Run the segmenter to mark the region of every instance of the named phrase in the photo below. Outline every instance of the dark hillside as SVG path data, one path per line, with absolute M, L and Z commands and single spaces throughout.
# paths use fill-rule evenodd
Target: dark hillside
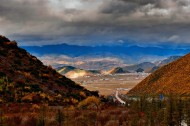
M 51 66 L 44 66 L 43 63 L 34 56 L 31 55 L 23 49 L 18 47 L 16 41 L 11 41 L 5 37 L 0 36 L 0 94 L 1 94 L 0 98 L 1 102 L 41 102 L 58 103 L 65 104 L 66 102 L 71 104 L 80 100 L 84 99 L 85 97 L 80 95 L 80 92 L 84 92 L 87 97 L 93 93 L 85 89 L 79 85 L 56 72 Z

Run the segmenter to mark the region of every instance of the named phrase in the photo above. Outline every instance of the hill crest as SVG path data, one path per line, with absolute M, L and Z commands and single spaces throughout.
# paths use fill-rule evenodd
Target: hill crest
M 190 54 L 188 54 L 179 59 L 160 68 L 146 78 L 136 86 L 127 93 L 130 94 L 134 95 L 147 94 L 159 94 L 161 93 L 166 94 L 170 94 L 170 93 L 183 95 L 190 94 L 190 79 L 189 75 L 190 71 Z

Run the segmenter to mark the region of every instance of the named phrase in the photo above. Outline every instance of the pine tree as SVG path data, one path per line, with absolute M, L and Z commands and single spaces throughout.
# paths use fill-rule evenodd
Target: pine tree
M 181 126 L 181 125 L 183 118 L 183 104 L 181 98 L 179 98 L 177 104 L 177 122 L 179 126 Z
M 168 101 L 167 109 L 167 113 L 168 117 L 167 116 L 168 120 L 168 125 L 170 126 L 174 126 L 173 119 L 173 97 L 174 96 L 170 95 Z
M 188 126 L 190 126 L 190 99 L 189 99 L 185 101 L 184 109 L 185 121 L 186 122 Z
M 59 126 L 63 125 L 62 124 L 65 120 L 65 116 L 63 112 L 59 109 L 56 115 L 56 120 L 59 124 Z

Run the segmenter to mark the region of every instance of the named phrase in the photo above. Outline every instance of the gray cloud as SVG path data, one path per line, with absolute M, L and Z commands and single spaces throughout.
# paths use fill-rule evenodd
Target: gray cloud
M 116 44 L 120 41 L 124 41 L 129 39 L 137 41 L 137 44 L 158 44 L 166 42 L 183 43 L 189 43 L 190 11 L 190 0 L 116 0 L 56 0 L 1 0 L 0 9 L 0 33 L 14 39 L 18 40 L 20 45 L 36 45 L 53 44 L 64 43 L 84 45 Z

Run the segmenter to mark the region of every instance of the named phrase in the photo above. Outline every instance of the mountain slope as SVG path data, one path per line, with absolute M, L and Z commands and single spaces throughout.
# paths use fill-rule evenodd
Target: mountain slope
M 161 67 L 157 66 L 154 66 L 154 67 L 146 69 L 146 71 L 144 72 L 148 73 L 152 73 Z
M 159 66 L 163 66 L 176 60 L 180 58 L 182 56 L 170 56 L 170 57 L 161 61 L 158 65 Z
M 80 69 L 76 69 L 76 70 L 71 71 L 64 75 L 69 78 L 77 78 L 87 76 L 93 75 L 94 74 L 90 72 L 85 70 Z
M 60 67 L 56 69 L 60 74 L 64 75 L 69 78 L 74 78 L 83 77 L 84 76 L 96 74 L 92 72 L 94 71 L 91 71 L 80 69 L 70 66 L 63 66 L 65 67 Z
M 116 74 L 129 73 L 128 71 L 124 71 L 121 67 L 116 67 L 118 68 L 114 68 L 108 71 L 107 74 Z
M 188 54 L 183 57 L 171 63 L 160 68 L 152 74 L 150 75 L 141 82 L 131 90 L 127 93 L 130 94 L 134 95 L 147 94 L 157 94 L 162 93 L 167 94 L 171 93 L 184 95 L 186 94 L 190 94 L 190 79 L 189 75 L 190 71 L 190 54 Z
M 156 65 L 155 64 L 148 62 L 144 62 L 142 63 L 133 65 L 124 67 L 123 68 L 124 71 L 135 72 L 140 68 L 144 70 L 151 68 L 152 68 Z
M 146 71 L 144 72 L 151 73 L 152 73 L 161 67 L 170 63 L 180 58 L 182 56 L 171 56 L 166 59 L 159 61 L 158 61 L 153 64 L 157 65 L 152 68 L 146 69 Z
M 76 78 L 86 76 L 97 74 L 100 74 L 101 71 L 95 70 L 87 70 L 79 69 L 75 67 L 71 66 L 62 66 L 64 67 L 59 67 L 56 69 L 58 73 L 59 73 L 66 76 L 66 77 L 71 78 Z
M 59 67 L 55 69 L 61 74 L 64 75 L 73 70 L 78 69 L 72 66 L 65 66 L 63 67 Z
M 72 103 L 71 99 L 81 100 L 85 98 L 79 95 L 82 90 L 87 96 L 92 94 L 90 92 L 64 76 L 61 75 L 49 66 L 49 67 L 43 65 L 41 61 L 40 61 L 35 57 L 31 55 L 23 49 L 18 47 L 16 42 L 13 42 L 6 38 L 7 37 L 0 36 L 0 95 L 0 102 L 12 102 L 10 101 L 18 102 L 47 102 L 52 103 L 65 104 L 66 98 L 68 103 Z

